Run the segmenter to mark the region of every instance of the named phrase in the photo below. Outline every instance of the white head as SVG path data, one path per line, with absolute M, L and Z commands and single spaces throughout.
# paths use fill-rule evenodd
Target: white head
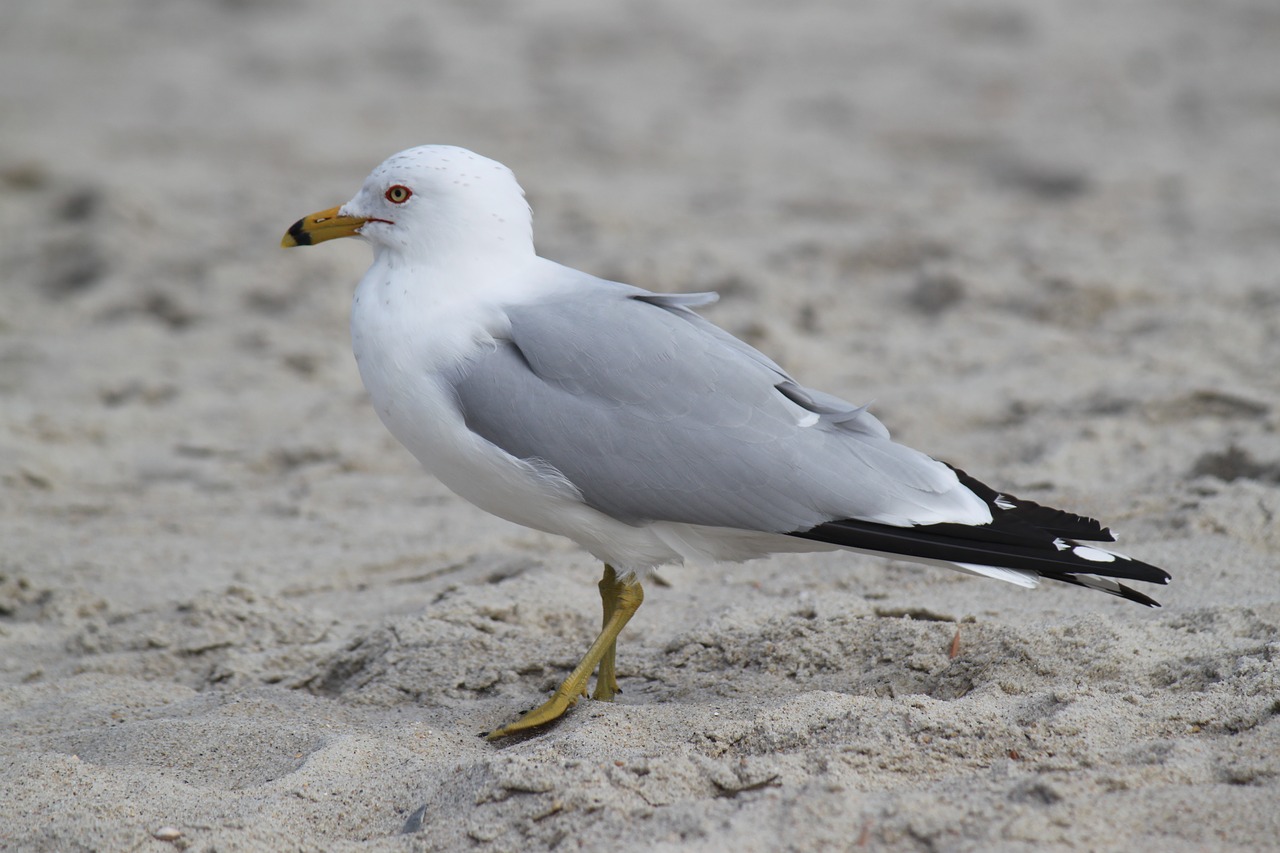
M 382 163 L 367 177 L 358 193 L 346 204 L 305 217 L 289 229 L 282 245 L 309 245 L 340 237 L 357 236 L 372 244 L 377 255 L 386 252 L 405 262 L 440 260 L 446 257 L 469 256 L 479 260 L 496 256 L 533 255 L 531 211 L 510 168 L 457 146 L 425 145 L 399 152 Z

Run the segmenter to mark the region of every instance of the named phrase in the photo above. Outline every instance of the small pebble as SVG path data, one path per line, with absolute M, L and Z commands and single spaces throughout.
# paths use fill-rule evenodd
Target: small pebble
M 153 837 L 158 840 L 171 842 L 180 839 L 183 834 L 181 830 L 171 826 L 166 826 L 157 830 L 153 833 Z
M 422 827 L 427 811 L 427 805 L 424 804 L 417 809 L 409 816 L 401 830 L 401 834 L 411 834 L 419 831 Z

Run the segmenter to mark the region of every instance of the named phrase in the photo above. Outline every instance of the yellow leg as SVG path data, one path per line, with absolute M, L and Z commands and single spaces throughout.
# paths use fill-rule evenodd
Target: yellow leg
M 617 687 L 612 665 L 618 635 L 643 602 L 643 588 L 637 580 L 619 580 L 614 569 L 606 564 L 600 585 L 605 617 L 602 630 L 580 661 L 547 702 L 521 716 L 518 720 L 488 733 L 486 738 L 493 740 L 536 727 L 558 719 L 584 695 L 588 679 L 597 666 L 601 666 L 601 677 L 597 685 L 596 698 L 611 698 Z M 603 663 L 607 655 L 609 664 Z
M 599 664 L 595 690 L 592 699 L 611 702 L 615 695 L 621 692 L 618 687 L 615 670 L 616 638 L 605 650 Z M 624 585 L 618 581 L 616 573 L 612 566 L 605 564 L 604 573 L 599 585 L 603 613 L 602 632 L 606 629 L 617 610 L 619 598 Z

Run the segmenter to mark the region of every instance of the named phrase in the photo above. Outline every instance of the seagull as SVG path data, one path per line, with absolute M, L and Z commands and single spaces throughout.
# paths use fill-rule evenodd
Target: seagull
M 396 153 L 376 168 L 349 202 L 299 219 L 281 241 L 285 248 L 356 236 L 372 246 L 373 262 L 355 290 L 350 323 L 355 360 L 373 406 L 389 431 L 446 487 L 488 513 L 528 527 L 568 537 L 602 561 L 603 630 L 548 701 L 485 735 L 494 740 L 556 721 L 586 693 L 592 672 L 597 672 L 593 699 L 609 701 L 619 692 L 615 668 L 616 638 L 643 602 L 642 577 L 658 566 L 687 560 L 740 561 L 780 552 L 844 549 L 938 565 L 1031 588 L 1043 578 L 1097 590 L 1148 606 L 1159 604 L 1119 580 L 1168 584 L 1168 572 L 1103 547 L 1115 537 L 1097 521 L 997 491 L 957 468 L 894 441 L 868 408 L 802 385 L 771 359 L 694 311 L 716 300 L 715 293 L 666 294 L 599 278 L 538 256 L 533 244 L 531 210 L 510 168 L 458 146 L 424 145 Z

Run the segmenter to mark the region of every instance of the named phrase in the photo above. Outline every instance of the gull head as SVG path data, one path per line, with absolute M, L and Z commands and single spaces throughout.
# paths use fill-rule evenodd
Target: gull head
M 479 258 L 533 254 L 531 211 L 510 168 L 458 146 L 423 145 L 394 154 L 373 170 L 355 196 L 343 205 L 308 215 L 291 226 L 282 241 L 284 247 L 315 244 L 342 237 L 356 236 L 371 244 L 376 254 L 388 253 L 406 260 L 436 261 L 461 254 Z

